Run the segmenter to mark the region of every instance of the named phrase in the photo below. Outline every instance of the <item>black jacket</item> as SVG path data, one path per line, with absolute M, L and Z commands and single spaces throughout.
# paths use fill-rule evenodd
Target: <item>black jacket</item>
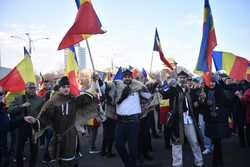
M 24 118 L 20 118 L 12 120 L 9 120 L 8 116 L 4 113 L 1 112 L 0 115 L 0 133 L 4 133 L 15 129 L 24 125 L 25 124 L 27 123 L 24 120 Z
M 230 135 L 230 131 L 228 121 L 230 111 L 230 107 L 232 107 L 232 99 L 228 96 L 226 91 L 221 84 L 216 84 L 215 88 L 211 89 L 207 88 L 206 92 L 208 97 L 208 103 L 209 109 L 205 115 L 206 128 L 205 130 L 206 136 L 213 138 L 222 138 L 229 137 Z M 213 93 L 214 100 L 212 103 L 210 102 L 212 97 L 209 97 L 209 93 L 210 95 L 212 91 Z

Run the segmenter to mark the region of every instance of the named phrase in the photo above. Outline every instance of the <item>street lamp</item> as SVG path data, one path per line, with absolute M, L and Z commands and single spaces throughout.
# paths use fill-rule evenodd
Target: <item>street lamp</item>
M 29 49 L 28 47 L 29 53 L 31 56 L 32 48 L 32 43 L 36 41 L 46 39 L 47 40 L 50 38 L 46 37 L 34 39 L 31 38 L 29 33 L 25 33 L 25 34 L 27 37 L 29 45 L 28 44 Z M 19 36 L 13 35 L 9 37 L 13 38 L 18 39 L 25 41 L 25 39 Z

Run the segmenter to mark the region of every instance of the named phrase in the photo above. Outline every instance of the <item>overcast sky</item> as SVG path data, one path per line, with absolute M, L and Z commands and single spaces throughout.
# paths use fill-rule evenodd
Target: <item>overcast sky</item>
M 157 27 L 163 50 L 166 56 L 174 58 L 179 65 L 183 66 L 192 71 L 194 70 L 199 52 L 202 35 L 202 23 L 204 4 L 204 0 L 128 0 L 124 1 L 120 0 L 92 0 L 95 9 L 107 33 L 102 35 L 97 35 L 89 39 L 90 46 L 96 68 L 101 70 L 111 65 L 112 58 L 115 66 L 126 66 L 130 65 L 141 68 L 149 69 L 153 46 L 155 29 Z M 64 64 L 63 51 L 57 51 L 58 44 L 75 19 L 77 9 L 74 0 L 5 0 L 1 0 L 0 11 L 0 45 L 1 65 L 7 67 L 13 67 L 23 58 L 23 45 L 27 45 L 27 38 L 24 34 L 28 32 L 34 41 L 32 58 L 35 71 L 43 73 L 63 68 Z M 237 55 L 250 59 L 250 0 L 210 0 L 218 44 L 215 50 L 232 52 Z M 156 52 L 153 61 L 153 70 L 157 70 L 163 67 Z M 25 40 L 9 38 L 11 35 L 19 36 Z M 35 40 L 43 37 L 49 37 L 49 40 Z M 88 59 L 88 67 L 91 68 L 91 66 Z M 86 45 L 83 41 L 81 45 Z

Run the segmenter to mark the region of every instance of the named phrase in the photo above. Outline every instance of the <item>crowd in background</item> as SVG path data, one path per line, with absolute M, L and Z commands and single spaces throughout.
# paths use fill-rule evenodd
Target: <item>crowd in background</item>
M 146 161 L 157 161 L 152 152 L 153 149 L 152 138 L 161 138 L 163 135 L 165 149 L 172 149 L 172 162 L 173 166 L 179 167 L 183 166 L 182 153 L 182 146 L 186 141 L 190 144 L 194 157 L 194 164 L 197 166 L 204 166 L 203 156 L 209 154 L 213 154 L 213 167 L 223 166 L 223 156 L 222 147 L 224 138 L 228 138 L 232 135 L 238 136 L 240 147 L 250 147 L 250 83 L 247 81 L 235 81 L 224 74 L 217 73 L 213 75 L 209 86 L 206 86 L 200 77 L 193 78 L 183 71 L 169 78 L 165 81 L 157 80 L 150 80 L 138 78 L 132 78 L 132 74 L 127 70 L 122 81 L 126 87 L 117 87 L 116 93 L 117 97 L 113 96 L 112 92 L 115 81 L 102 81 L 97 75 L 93 75 L 92 80 L 92 84 L 88 87 L 89 92 L 98 97 L 100 105 L 104 112 L 99 116 L 89 119 L 85 124 L 80 127 L 80 133 L 89 138 L 89 154 L 98 153 L 109 158 L 116 156 L 113 146 L 114 145 L 125 166 L 126 167 L 133 167 Z M 0 89 L 0 120 L 1 125 L 0 132 L 0 167 L 8 167 L 11 161 L 15 162 L 17 167 L 22 167 L 24 159 L 29 158 L 29 167 L 35 167 L 37 162 L 38 153 L 42 154 L 42 162 L 47 163 L 53 163 L 54 159 L 50 156 L 49 149 L 49 143 L 55 134 L 53 128 L 47 128 L 41 137 L 37 140 L 35 136 L 32 124 L 43 106 L 63 85 L 57 83 L 53 84 L 49 81 L 45 80 L 41 89 L 38 90 L 34 83 L 27 83 L 25 93 L 17 96 L 10 102 L 6 100 L 7 93 Z M 96 146 L 96 142 L 99 128 L 102 127 L 102 146 Z M 29 157 L 24 157 L 25 143 L 29 142 L 30 152 Z M 81 158 L 81 149 L 79 144 L 75 159 Z M 128 143 L 128 152 L 125 147 L 126 143 Z M 82 88 L 81 93 L 87 90 Z M 17 128 L 15 130 L 14 123 Z M 43 147 L 43 151 L 39 150 Z

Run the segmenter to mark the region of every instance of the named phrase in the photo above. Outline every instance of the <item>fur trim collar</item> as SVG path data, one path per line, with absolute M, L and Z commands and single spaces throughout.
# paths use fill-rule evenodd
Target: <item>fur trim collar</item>
M 107 85 L 110 87 L 109 95 L 112 99 L 112 103 L 115 104 L 118 102 L 122 94 L 123 90 L 126 86 L 123 82 L 124 81 L 119 80 L 115 80 L 117 81 L 113 81 L 111 84 Z M 130 85 L 129 86 L 132 91 L 135 92 L 142 90 L 145 88 L 144 84 L 139 81 L 133 79 Z
M 66 103 L 66 102 L 70 101 L 73 97 L 70 95 L 66 96 L 58 92 L 54 94 L 48 102 L 47 100 L 46 106 L 51 106 L 51 105 L 55 106 L 59 106 Z

